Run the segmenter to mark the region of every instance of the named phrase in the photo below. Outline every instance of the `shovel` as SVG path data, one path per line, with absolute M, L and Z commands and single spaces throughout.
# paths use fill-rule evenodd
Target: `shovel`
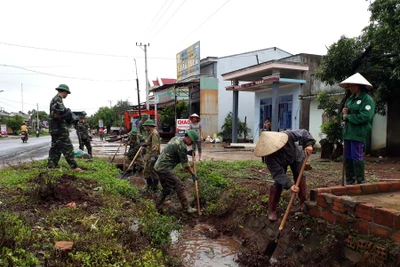
M 125 171 L 126 158 L 127 148 L 127 144 L 125 144 L 125 149 L 123 161 L 123 171 Z
M 269 242 L 265 250 L 264 254 L 269 258 L 272 256 L 277 246 L 287 219 L 292 206 L 297 193 L 293 192 L 290 200 L 283 218 L 279 227 L 279 230 L 275 238 Z M 306 165 L 309 156 L 307 155 L 304 161 L 298 177 L 296 182 L 296 186 L 299 187 L 300 182 L 302 178 L 302 175 Z
M 113 162 L 116 156 L 116 155 L 118 152 L 123 142 L 121 140 L 121 142 L 114 155 L 110 162 L 111 164 Z
M 197 206 L 198 214 L 201 215 L 200 206 L 199 193 L 198 186 L 198 182 L 197 180 L 193 181 L 195 182 L 195 186 L 197 202 Z M 192 153 L 193 169 L 194 173 L 196 174 L 195 157 L 194 152 Z
M 143 148 L 144 147 L 140 147 L 136 154 L 125 171 L 123 171 L 123 173 L 118 175 L 118 178 L 123 178 L 125 177 L 127 173 L 130 169 L 138 156 L 142 150 Z

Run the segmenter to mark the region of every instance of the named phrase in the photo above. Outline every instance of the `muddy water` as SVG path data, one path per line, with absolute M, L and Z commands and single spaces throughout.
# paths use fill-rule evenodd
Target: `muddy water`
M 185 226 L 185 228 L 179 231 L 175 231 L 171 233 L 173 251 L 183 259 L 184 266 L 212 267 L 217 266 L 240 266 L 235 260 L 237 251 L 241 244 L 233 238 L 219 235 L 211 225 L 205 224 L 199 224 L 194 227 Z M 216 238 L 206 237 L 211 236 Z
M 394 192 L 390 193 L 387 193 L 375 194 L 356 196 L 352 196 L 352 198 L 358 201 L 362 201 L 386 208 L 390 209 L 399 210 L 400 212 L 400 204 L 399 206 L 400 200 L 400 192 Z

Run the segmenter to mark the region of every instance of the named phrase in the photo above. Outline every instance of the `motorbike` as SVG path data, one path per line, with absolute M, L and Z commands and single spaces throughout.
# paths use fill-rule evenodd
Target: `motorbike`
M 21 139 L 23 142 L 24 143 L 28 141 L 28 136 L 27 132 L 22 132 L 21 135 Z

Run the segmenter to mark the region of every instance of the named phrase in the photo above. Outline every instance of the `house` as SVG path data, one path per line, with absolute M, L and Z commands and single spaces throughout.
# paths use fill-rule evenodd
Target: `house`
M 203 136 L 211 135 L 220 131 L 224 123 L 225 119 L 232 110 L 232 104 L 233 96 L 231 92 L 225 90 L 226 85 L 227 87 L 231 83 L 223 78 L 222 74 L 237 70 L 257 64 L 262 64 L 265 62 L 291 56 L 291 54 L 281 49 L 274 47 L 221 57 L 207 57 L 200 60 L 200 74 L 191 76 L 187 78 L 176 81 L 183 82 L 197 81 L 197 84 L 189 91 L 190 113 L 196 113 L 201 116 L 203 124 Z M 253 94 L 243 94 L 238 107 L 239 117 L 242 121 L 246 120 L 248 125 L 254 125 L 254 108 L 255 100 Z

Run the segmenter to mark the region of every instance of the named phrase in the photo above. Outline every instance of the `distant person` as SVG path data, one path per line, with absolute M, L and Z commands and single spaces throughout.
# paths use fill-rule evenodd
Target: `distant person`
M 40 129 L 38 128 L 36 128 L 36 137 L 38 138 L 40 135 Z
M 190 129 L 196 131 L 196 132 L 200 138 L 197 142 L 193 142 L 192 147 L 194 152 L 196 152 L 196 148 L 197 148 L 199 161 L 201 161 L 202 149 L 201 144 L 203 139 L 202 134 L 202 125 L 200 116 L 195 113 L 194 113 L 189 117 L 190 123 Z
M 141 143 L 145 141 L 146 140 L 148 136 L 148 132 L 147 132 L 145 127 L 142 125 L 149 119 L 149 115 L 147 114 L 143 114 L 141 117 L 141 121 L 139 123 L 138 128 L 138 132 L 139 140 Z
M 270 118 L 267 118 L 264 123 L 263 127 L 263 131 L 271 131 L 271 123 Z
M 104 134 L 105 132 L 103 128 L 104 127 L 101 127 L 98 132 L 99 134 L 100 139 L 102 142 L 104 138 Z
M 71 110 L 65 107 L 63 103 L 63 99 L 67 97 L 71 93 L 68 86 L 64 84 L 60 84 L 56 89 L 58 93 L 50 102 L 50 115 L 49 129 L 51 136 L 51 147 L 49 152 L 49 156 L 47 164 L 47 169 L 53 169 L 58 167 L 58 163 L 62 153 L 66 160 L 69 165 L 73 170 L 78 172 L 82 171 L 78 166 L 78 165 L 74 158 L 73 146 L 69 137 L 69 123 L 72 119 L 72 114 Z
M 156 171 L 154 170 L 154 166 L 160 154 L 160 149 L 161 141 L 160 136 L 158 132 L 155 128 L 156 126 L 153 120 L 147 120 L 143 125 L 146 129 L 148 133 L 148 137 L 142 145 L 146 147 L 146 153 L 144 156 L 144 163 L 145 163 L 143 175 L 146 180 L 147 184 L 147 189 L 155 194 L 156 193 L 159 180 Z
M 86 112 L 83 111 L 80 119 L 77 125 L 77 132 L 79 140 L 79 149 L 83 151 L 85 151 L 84 150 L 85 145 L 88 151 L 88 153 L 92 158 L 92 148 L 90 138 L 89 129 L 89 125 L 86 119 Z
M 138 132 L 136 128 L 132 128 L 132 129 L 128 134 L 128 139 L 127 141 L 129 145 L 129 149 L 127 153 L 127 156 L 131 163 L 138 151 L 140 147 L 139 139 L 137 138 Z M 137 157 L 134 164 L 132 168 L 134 173 L 137 172 L 138 174 L 142 168 L 143 170 L 143 162 L 140 157 Z
M 287 168 L 290 167 L 295 182 L 297 181 L 304 159 L 304 153 L 310 155 L 313 150 L 313 146 L 316 141 L 307 130 L 302 129 L 298 130 L 281 132 L 267 131 L 262 132 L 254 150 L 254 154 L 259 157 L 266 156 L 266 164 L 272 176 L 274 183 L 270 188 L 270 191 L 268 201 L 268 219 L 271 221 L 277 221 L 277 214 L 276 209 L 280 199 L 281 195 L 283 189 L 298 193 L 299 195 L 301 209 L 304 209 L 307 196 L 307 188 L 306 179 L 303 174 L 298 188 L 287 175 Z M 298 141 L 304 149 L 301 148 L 297 143 Z
M 167 196 L 171 193 L 172 190 L 176 191 L 179 200 L 185 213 L 191 213 L 196 212 L 196 209 L 189 207 L 188 197 L 186 196 L 184 186 L 182 181 L 173 170 L 179 164 L 191 174 L 193 180 L 197 180 L 198 178 L 193 169 L 189 166 L 187 154 L 192 155 L 193 150 L 187 150 L 187 146 L 191 146 L 193 142 L 197 142 L 199 138 L 198 134 L 193 130 L 188 130 L 184 137 L 175 137 L 171 139 L 161 152 L 154 166 L 156 172 L 162 186 L 162 190 L 160 195 L 156 201 L 156 208 L 160 209 Z
M 341 115 L 345 124 L 343 133 L 344 145 L 345 166 L 346 180 L 346 184 L 361 184 L 365 182 L 364 165 L 364 159 L 363 155 L 365 143 L 368 136 L 372 129 L 373 118 L 375 113 L 375 104 L 372 98 L 369 94 L 369 90 L 373 88 L 371 84 L 360 74 L 356 73 L 340 83 L 340 86 L 350 90 L 352 94 L 346 102 Z
M 28 140 L 28 128 L 26 124 L 24 122 L 20 128 L 21 132 L 21 135 L 26 134 L 26 140 Z

